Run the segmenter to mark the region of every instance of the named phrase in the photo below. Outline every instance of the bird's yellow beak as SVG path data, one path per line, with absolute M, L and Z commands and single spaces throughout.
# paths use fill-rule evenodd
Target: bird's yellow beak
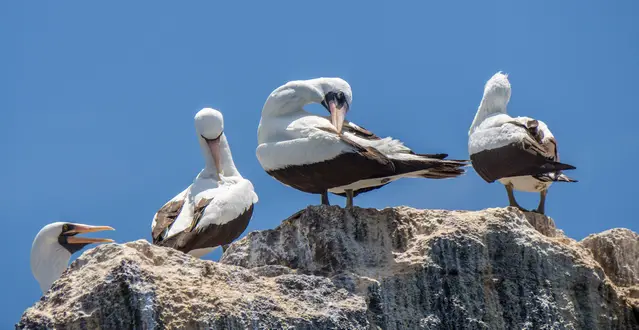
M 69 235 L 73 235 L 87 233 L 103 231 L 110 230 L 116 230 L 109 226 L 97 226 L 79 225 L 75 225 L 70 229 L 62 234 Z M 67 236 L 66 241 L 71 244 L 83 244 L 102 243 L 106 243 L 115 242 L 111 239 L 101 238 L 90 238 L 71 236 Z
M 348 110 L 348 105 L 344 104 L 342 107 L 338 107 L 337 103 L 332 99 L 329 103 L 329 111 L 331 115 L 331 122 L 336 129 L 338 133 L 341 133 L 346 113 Z

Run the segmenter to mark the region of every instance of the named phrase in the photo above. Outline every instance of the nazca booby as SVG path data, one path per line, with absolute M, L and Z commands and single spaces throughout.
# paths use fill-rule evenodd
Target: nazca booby
M 258 146 L 256 152 L 258 160 L 267 173 L 284 184 L 305 192 L 322 195 L 322 204 L 328 204 L 328 192 L 348 197 L 346 206 L 352 206 L 352 198 L 361 193 L 379 188 L 402 177 L 442 179 L 460 176 L 464 171 L 465 161 L 445 160 L 446 154 L 416 154 L 399 141 L 390 137 L 382 138 L 344 118 L 352 102 L 351 88 L 347 82 L 339 78 L 319 78 L 309 80 L 291 81 L 273 91 L 264 104 L 258 131 Z M 305 111 L 303 107 L 312 103 L 320 103 L 330 112 L 329 116 L 319 116 Z
M 171 247 L 199 258 L 221 245 L 225 251 L 227 245 L 240 236 L 247 226 L 252 215 L 254 205 L 258 199 L 251 182 L 243 178 L 235 166 L 232 158 L 231 151 L 224 132 L 223 116 L 218 110 L 206 108 L 199 111 L 195 117 L 195 126 L 199 142 L 205 161 L 205 167 L 197 176 L 191 185 L 164 205 L 155 215 L 152 224 L 152 238 L 155 245 Z
M 486 181 L 491 183 L 497 180 L 506 187 L 510 205 L 525 211 L 516 201 L 512 189 L 527 192 L 540 192 L 540 202 L 535 212 L 545 214 L 545 200 L 548 188 L 554 182 L 577 182 L 560 172 L 564 170 L 576 169 L 571 165 L 560 163 L 557 142 L 553 135 L 544 122 L 528 117 L 510 117 L 507 113 L 507 107 L 511 94 L 511 87 L 506 74 L 498 72 L 486 83 L 482 100 L 470 128 L 468 147 L 473 169 Z
M 77 234 L 96 232 L 115 229 L 108 226 L 93 226 L 82 224 L 63 222 L 56 222 L 44 226 L 38 233 L 33 241 L 30 258 L 31 269 L 34 276 L 39 283 L 43 293 L 47 292 L 55 280 L 57 280 L 67 267 L 72 254 L 80 250 L 88 244 L 97 243 L 114 242 L 110 239 L 78 237 Z

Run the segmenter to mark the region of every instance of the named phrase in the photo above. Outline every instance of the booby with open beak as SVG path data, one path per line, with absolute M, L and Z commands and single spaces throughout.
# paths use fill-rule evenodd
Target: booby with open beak
M 308 193 L 321 194 L 322 204 L 328 204 L 328 192 L 347 197 L 346 207 L 353 206 L 353 197 L 361 193 L 379 188 L 402 177 L 439 179 L 456 177 L 464 173 L 467 161 L 445 160 L 447 154 L 417 154 L 392 137 L 381 138 L 369 131 L 344 119 L 352 103 L 352 91 L 348 83 L 340 78 L 318 78 L 309 80 L 291 81 L 273 91 L 264 104 L 258 131 L 258 146 L 256 152 L 258 160 L 267 173 L 284 184 Z M 315 115 L 304 110 L 304 106 L 313 103 L 320 103 L 329 111 L 329 117 Z
M 54 281 L 57 280 L 67 267 L 72 254 L 79 251 L 88 244 L 114 242 L 110 239 L 81 237 L 75 235 L 115 229 L 108 226 L 94 226 L 82 224 L 63 222 L 55 222 L 43 227 L 36 236 L 32 245 L 30 260 L 32 273 L 39 283 L 43 293 L 47 292 Z
M 511 86 L 506 74 L 498 72 L 485 84 L 484 93 L 482 100 L 470 128 L 468 144 L 470 156 L 474 170 L 487 182 L 491 183 L 497 180 L 504 185 L 507 191 L 510 206 L 516 207 L 523 211 L 527 211 L 516 202 L 513 191 L 540 192 L 540 202 L 535 212 L 544 214 L 547 190 L 553 182 L 577 182 L 561 172 L 565 170 L 576 169 L 571 165 L 560 163 L 557 142 L 554 136 L 545 123 L 539 120 L 527 117 L 512 117 L 507 114 L 507 107 L 511 94 Z
M 233 161 L 229 144 L 224 133 L 224 123 L 222 113 L 209 107 L 198 112 L 195 117 L 195 126 L 199 143 L 206 163 L 205 167 L 195 179 L 191 185 L 164 205 L 155 215 L 152 224 L 152 238 L 154 244 L 173 248 L 197 257 L 202 257 L 221 245 L 224 249 L 246 229 L 251 218 L 254 206 L 258 199 L 251 182 L 241 176 Z

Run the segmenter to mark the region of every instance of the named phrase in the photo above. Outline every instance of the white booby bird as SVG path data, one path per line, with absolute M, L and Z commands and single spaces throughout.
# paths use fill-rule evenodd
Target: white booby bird
M 456 177 L 464 173 L 465 161 L 445 160 L 446 154 L 416 154 L 397 140 L 390 137 L 380 138 L 369 131 L 345 120 L 345 116 L 352 102 L 352 93 L 349 84 L 340 78 L 319 78 L 315 79 L 289 82 L 273 91 L 264 104 L 258 131 L 258 146 L 256 152 L 258 160 L 267 173 L 284 184 L 305 192 L 322 195 L 322 204 L 328 204 L 328 192 L 347 196 L 347 206 L 352 206 L 352 198 L 360 193 L 376 189 L 402 177 L 425 178 L 439 179 Z M 315 115 L 304 110 L 304 106 L 313 103 L 321 103 L 331 114 L 327 117 Z
M 224 249 L 246 229 L 253 212 L 253 205 L 259 201 L 251 182 L 241 176 L 234 164 L 230 148 L 225 135 L 223 117 L 219 111 L 209 108 L 204 108 L 195 115 L 195 126 L 199 142 L 206 164 L 190 186 L 167 203 L 155 214 L 152 224 L 152 236 L 154 244 L 162 246 L 171 247 L 199 258 L 212 251 L 221 244 Z
M 88 244 L 97 243 L 114 242 L 110 239 L 78 237 L 74 235 L 85 233 L 96 232 L 107 230 L 115 230 L 111 227 L 107 226 L 93 226 L 82 224 L 63 222 L 56 222 L 47 225 L 41 229 L 34 239 L 32 246 L 30 260 L 32 273 L 38 282 L 43 293 L 47 292 L 55 280 L 57 280 L 67 267 L 72 254 L 80 250 Z
M 483 97 L 469 131 L 469 152 L 472 164 L 476 172 L 486 181 L 491 183 L 497 180 L 506 187 L 510 205 L 525 211 L 515 200 L 513 190 L 529 192 L 540 192 L 540 202 L 535 212 L 545 214 L 545 200 L 548 188 L 554 182 L 577 182 L 561 173 L 562 170 L 576 169 L 571 165 L 560 163 L 557 142 L 545 123 L 528 117 L 510 117 L 507 113 L 507 106 L 511 93 L 511 87 L 506 74 L 498 72 L 486 83 Z

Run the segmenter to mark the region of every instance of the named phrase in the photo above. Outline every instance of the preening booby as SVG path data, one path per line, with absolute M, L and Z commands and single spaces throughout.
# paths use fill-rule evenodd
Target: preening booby
M 78 237 L 74 235 L 85 233 L 96 232 L 107 230 L 115 230 L 111 227 L 105 226 L 93 226 L 82 224 L 62 222 L 55 222 L 43 227 L 36 236 L 32 245 L 30 260 L 32 273 L 39 283 L 43 293 L 47 292 L 55 280 L 57 280 L 67 267 L 72 254 L 80 250 L 88 244 L 97 243 L 114 242 L 110 239 Z
M 205 168 L 200 172 L 191 185 L 167 203 L 155 214 L 152 224 L 152 236 L 154 244 L 162 246 L 171 247 L 199 258 L 212 251 L 221 244 L 224 249 L 246 229 L 253 212 L 253 205 L 259 200 L 250 181 L 243 178 L 234 165 L 229 145 L 224 132 L 223 116 L 219 111 L 209 108 L 204 108 L 195 115 L 195 126 L 199 142 L 205 161 Z
M 352 102 L 352 93 L 349 84 L 340 78 L 318 78 L 304 81 L 292 81 L 274 90 L 265 102 L 258 130 L 258 147 L 256 152 L 258 160 L 267 173 L 284 184 L 305 192 L 322 195 L 322 204 L 328 204 L 328 192 L 347 196 L 347 206 L 352 206 L 352 198 L 360 193 L 376 189 L 402 177 L 441 179 L 455 177 L 464 173 L 465 161 L 445 160 L 446 154 L 416 154 L 397 140 L 390 137 L 382 138 L 359 126 L 345 120 L 345 116 Z M 320 103 L 329 111 L 330 116 L 319 116 L 305 111 L 303 107 L 312 103 Z
M 497 180 L 506 187 L 510 205 L 525 211 L 515 200 L 513 190 L 532 192 L 540 192 L 540 203 L 535 211 L 544 215 L 547 190 L 553 182 L 576 182 L 560 172 L 576 168 L 571 165 L 560 163 L 557 142 L 545 123 L 528 117 L 521 117 L 513 118 L 508 115 L 506 110 L 511 94 L 511 87 L 506 74 L 498 72 L 486 83 L 482 100 L 469 131 L 469 154 L 475 171 L 486 181 L 491 183 Z

